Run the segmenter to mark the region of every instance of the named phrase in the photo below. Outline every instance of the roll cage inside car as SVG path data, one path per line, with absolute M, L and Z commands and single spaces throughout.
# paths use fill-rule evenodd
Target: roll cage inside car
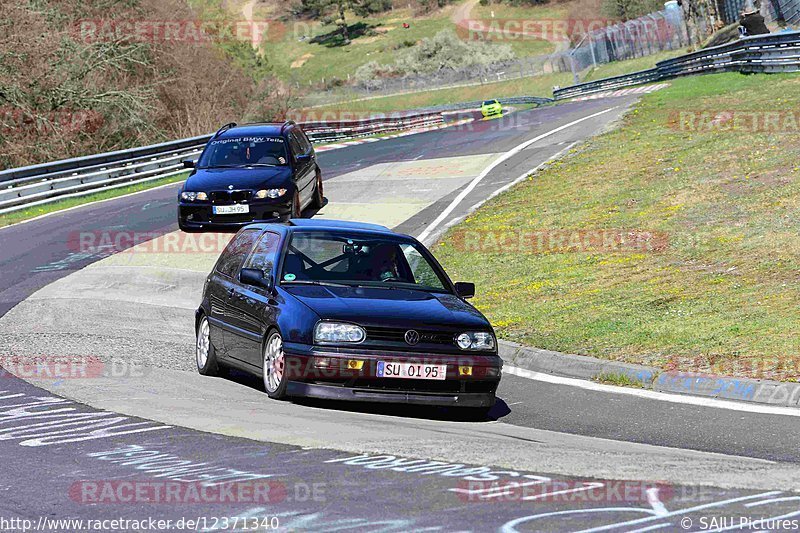
M 377 241 L 381 244 L 406 245 L 412 246 L 429 264 L 442 286 L 434 287 L 417 283 L 415 279 L 414 272 L 403 253 L 398 254 L 396 258 L 402 279 L 386 280 L 397 283 L 396 287 L 415 288 L 431 292 L 449 293 L 458 295 L 456 288 L 434 256 L 421 244 L 398 235 L 355 231 L 342 231 L 341 236 L 334 228 L 329 231 L 289 231 L 278 262 L 276 275 L 278 283 L 289 285 L 310 281 L 318 281 L 334 283 L 340 282 L 353 285 L 386 286 L 379 280 L 359 280 L 344 276 L 338 276 L 336 271 L 324 270 L 325 277 L 315 276 L 314 273 L 343 261 L 358 257 L 358 250 L 348 248 L 357 235 L 362 244 Z M 292 239 L 295 234 L 324 236 L 333 241 L 339 241 L 343 244 L 342 254 L 317 262 L 307 254 L 293 245 Z M 311 279 L 305 280 L 283 280 L 287 259 L 293 255 L 303 263 L 307 264 Z M 351 274 L 348 268 L 347 276 Z

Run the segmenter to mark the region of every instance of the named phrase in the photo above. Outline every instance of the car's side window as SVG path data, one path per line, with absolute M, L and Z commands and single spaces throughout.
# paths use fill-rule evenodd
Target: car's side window
M 295 130 L 298 135 L 302 148 L 305 154 L 309 154 L 313 151 L 313 147 L 310 141 L 305 133 L 301 130 Z
M 290 147 L 294 157 L 296 157 L 305 153 L 298 139 L 297 133 L 293 130 L 288 135 Z
M 217 263 L 216 267 L 216 271 L 221 274 L 231 278 L 235 277 L 245 257 L 252 248 L 258 236 L 258 230 L 245 230 L 235 236 L 225 249 Z
M 250 268 L 262 270 L 266 274 L 271 273 L 274 265 L 277 259 L 280 241 L 280 237 L 277 233 L 266 232 L 261 238 L 250 256 L 245 263 L 244 268 Z

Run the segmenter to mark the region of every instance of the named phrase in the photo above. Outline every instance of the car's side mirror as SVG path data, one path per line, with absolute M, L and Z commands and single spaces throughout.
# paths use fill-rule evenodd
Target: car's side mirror
M 455 287 L 457 294 L 461 297 L 467 299 L 475 296 L 475 284 L 467 282 L 456 282 Z
M 196 167 L 196 165 L 195 161 L 191 160 L 183 160 L 182 163 L 183 163 L 183 167 L 188 169 L 192 169 Z
M 274 282 L 271 274 L 258 269 L 249 268 L 245 268 L 240 271 L 239 279 L 241 283 L 262 288 L 270 292 L 274 287 Z
M 295 161 L 298 163 L 306 163 L 310 161 L 311 159 L 311 154 L 300 154 L 296 156 L 295 157 Z

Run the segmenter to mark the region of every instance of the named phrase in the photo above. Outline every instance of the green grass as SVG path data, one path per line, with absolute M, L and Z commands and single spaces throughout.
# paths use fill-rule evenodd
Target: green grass
M 506 4 L 476 5 L 471 14 L 471 19 L 478 19 L 485 22 L 497 21 L 498 27 L 504 27 L 505 21 L 547 21 L 549 29 L 550 21 L 567 19 L 569 15 L 568 2 L 554 3 L 528 7 L 523 7 Z M 494 42 L 503 42 L 511 45 L 518 57 L 548 54 L 554 52 L 556 48 L 555 43 L 544 39 L 537 39 L 532 36 L 520 36 L 508 38 L 501 36 L 493 38 Z M 553 38 L 546 30 L 543 37 Z
M 0 216 L 0 227 L 4 227 L 30 219 L 69 208 L 94 202 L 118 197 L 123 195 L 146 190 L 173 183 L 177 183 L 185 180 L 188 174 L 187 173 L 145 183 L 136 184 L 120 188 L 102 191 L 85 196 L 65 199 L 18 211 Z
M 481 208 L 449 232 L 434 250 L 453 278 L 476 281 L 479 293 L 473 302 L 488 315 L 501 337 L 537 347 L 667 368 L 781 379 L 796 379 L 800 338 L 795 331 L 800 320 L 800 194 L 799 133 L 753 132 L 740 125 L 736 130 L 688 131 L 671 125 L 672 113 L 683 111 L 792 111 L 800 102 L 800 77 L 793 75 L 757 75 L 723 74 L 676 79 L 669 88 L 646 96 L 616 131 L 602 135 Z M 604 248 L 575 251 L 537 246 L 535 239 L 498 249 L 488 239 L 499 234 L 520 237 L 519 231 L 544 232 L 554 230 L 616 229 L 663 232 L 668 240 L 664 250 L 610 251 Z
M 412 18 L 406 9 L 389 16 L 378 16 L 367 19 L 359 19 L 352 16 L 347 19 L 350 24 L 364 22 L 372 26 L 377 35 L 367 35 L 353 39 L 350 45 L 328 47 L 322 44 L 311 43 L 309 39 L 299 42 L 292 31 L 287 32 L 283 40 L 264 43 L 265 55 L 275 67 L 276 74 L 286 79 L 296 80 L 306 84 L 310 81 L 316 83 L 323 78 L 329 79 L 334 76 L 346 80 L 348 75 L 353 76 L 359 66 L 371 61 L 382 63 L 392 63 L 396 52 L 403 47 L 404 42 L 414 43 L 420 39 L 433 36 L 440 30 L 446 27 L 454 27 L 446 16 L 434 16 L 427 18 Z M 313 36 L 321 35 L 335 30 L 335 26 L 322 24 L 317 22 L 307 22 Z M 301 60 L 305 55 L 306 59 L 301 66 L 291 67 L 294 62 Z M 408 30 L 402 27 L 403 21 L 408 21 L 411 26 Z
M 309 113 L 320 113 L 340 110 L 353 113 L 368 112 L 387 112 L 412 109 L 429 106 L 511 96 L 539 96 L 552 97 L 552 87 L 556 85 L 565 86 L 571 84 L 572 75 L 568 73 L 558 73 L 480 85 L 428 91 L 417 93 L 371 99 L 352 102 L 345 102 L 308 110 Z
M 350 14 L 347 19 L 349 24 L 366 23 L 371 29 L 370 33 L 354 38 L 349 46 L 328 46 L 306 40 L 300 41 L 294 30 L 294 23 L 288 23 L 286 33 L 279 39 L 270 40 L 264 44 L 264 54 L 278 75 L 285 79 L 298 82 L 305 87 L 310 83 L 317 83 L 324 78 L 329 81 L 332 77 L 344 80 L 354 75 L 358 67 L 373 60 L 384 65 L 394 63 L 398 52 L 424 38 L 430 38 L 443 29 L 456 29 L 450 17 L 455 6 L 448 7 L 425 16 L 415 16 L 408 8 L 398 9 L 386 14 L 360 18 Z M 527 39 L 510 42 L 516 54 L 521 57 L 550 53 L 554 47 L 546 41 Z M 334 31 L 336 26 L 313 21 L 303 21 L 296 26 L 301 34 L 306 33 L 313 37 Z M 409 23 L 410 28 L 402 28 L 404 22 Z
M 605 373 L 594 376 L 593 381 L 600 383 L 617 386 L 636 388 L 645 388 L 642 382 L 635 380 L 624 374 L 618 373 Z
M 569 15 L 569 7 L 568 2 L 553 3 L 538 5 L 534 7 L 516 6 L 504 3 L 497 3 L 486 5 L 476 5 L 472 12 L 471 18 L 475 18 L 483 20 L 492 20 L 492 13 L 497 20 L 543 20 L 547 19 L 554 20 L 561 20 L 566 19 Z
M 568 9 L 566 4 L 548 4 L 531 7 L 522 7 L 505 4 L 495 4 L 484 6 L 478 4 L 473 8 L 470 18 L 486 22 L 497 21 L 499 27 L 504 27 L 505 21 L 561 20 L 568 17 Z M 495 42 L 503 42 L 511 45 L 515 53 L 520 57 L 548 54 L 555 51 L 555 44 L 544 39 L 537 39 L 530 36 L 511 38 L 505 38 L 501 36 L 491 39 Z
M 686 53 L 686 49 L 679 49 L 670 51 L 661 52 L 644 57 L 598 65 L 598 67 L 590 69 L 582 81 L 590 81 L 627 74 L 642 70 L 654 68 L 657 62 L 663 61 Z

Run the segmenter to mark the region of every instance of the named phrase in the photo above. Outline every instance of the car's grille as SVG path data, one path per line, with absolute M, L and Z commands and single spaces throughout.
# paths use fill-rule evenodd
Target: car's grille
M 248 190 L 237 190 L 233 191 L 212 191 L 208 194 L 213 204 L 226 204 L 243 203 L 250 200 L 252 192 Z
M 395 328 L 387 327 L 367 326 L 365 329 L 368 341 L 380 342 L 405 343 L 405 334 L 410 328 Z M 415 329 L 420 335 L 419 344 L 429 344 L 454 345 L 454 337 L 458 333 L 454 331 Z

